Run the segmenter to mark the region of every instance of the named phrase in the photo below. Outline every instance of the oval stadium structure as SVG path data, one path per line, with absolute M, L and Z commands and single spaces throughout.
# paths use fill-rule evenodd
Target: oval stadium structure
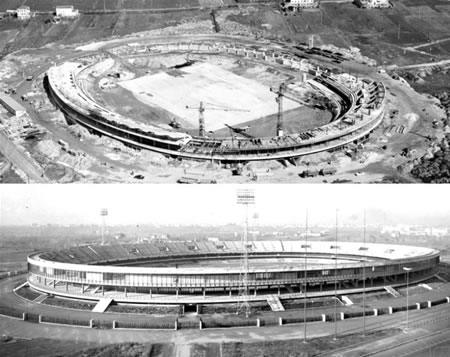
M 243 249 L 240 242 L 229 241 L 219 242 L 182 242 L 161 241 L 145 243 L 106 245 L 90 245 L 33 254 L 28 257 L 29 285 L 39 291 L 61 297 L 98 301 L 106 297 L 118 302 L 133 304 L 145 303 L 160 304 L 199 304 L 237 302 L 242 296 L 243 266 L 241 262 Z M 263 301 L 274 295 L 284 299 L 303 297 L 303 287 L 307 283 L 308 297 L 332 295 L 336 286 L 339 294 L 362 291 L 363 282 L 367 291 L 380 290 L 387 286 L 406 285 L 406 273 L 410 283 L 428 279 L 436 273 L 440 255 L 437 250 L 419 247 L 384 244 L 369 244 L 341 242 L 308 242 L 307 246 L 301 241 L 260 241 L 249 243 L 247 247 L 248 259 L 248 292 L 246 296 L 249 301 Z M 305 276 L 305 262 L 307 267 Z
M 173 157 L 224 162 L 242 162 L 258 160 L 289 159 L 318 152 L 333 150 L 348 144 L 366 140 L 371 132 L 376 129 L 383 119 L 385 103 L 385 88 L 382 82 L 331 71 L 304 56 L 308 48 L 304 48 L 221 36 L 206 36 L 194 37 L 150 38 L 128 43 L 123 42 L 98 51 L 91 51 L 51 67 L 47 74 L 48 92 L 54 103 L 70 121 L 76 122 L 96 133 L 114 138 L 132 147 L 151 150 Z M 208 126 L 202 128 L 195 119 L 190 119 L 191 131 L 184 130 L 179 123 L 158 119 L 162 113 L 177 113 L 179 120 L 183 121 L 187 115 L 198 115 L 193 111 L 187 114 L 186 104 L 172 96 L 174 87 L 189 86 L 196 81 L 189 93 L 200 91 L 206 81 L 214 87 L 191 103 L 196 105 L 210 95 L 230 106 L 236 105 L 236 98 L 227 98 L 226 94 L 219 98 L 222 92 L 248 99 L 248 110 L 239 110 L 253 115 L 241 120 L 237 109 L 227 117 L 229 121 L 218 123 L 219 110 L 208 112 L 208 122 L 220 131 L 230 129 L 232 135 L 217 135 Z M 304 91 L 316 97 L 328 98 L 326 107 L 331 119 L 323 123 L 303 127 L 294 125 L 289 132 L 283 126 L 282 120 L 278 119 L 277 126 L 261 135 L 250 135 L 240 125 L 251 123 L 252 127 L 258 127 L 258 120 L 267 120 L 277 115 L 276 111 L 264 112 L 260 109 L 268 103 L 275 106 L 276 94 L 283 91 L 283 97 L 306 106 Z M 117 88 L 124 86 L 142 103 L 150 103 L 156 114 L 147 109 L 147 117 L 139 121 L 136 116 L 121 113 L 105 104 L 114 100 L 98 100 L 98 93 L 92 93 L 92 86 L 107 93 L 109 86 Z M 239 76 L 217 68 L 210 63 L 211 58 L 230 58 L 236 63 L 249 63 L 266 68 L 265 77 L 276 71 L 285 77 L 273 88 L 245 78 L 240 82 Z M 135 66 L 140 61 L 151 62 L 152 56 L 185 56 L 186 60 L 167 68 L 166 72 Z M 121 74 L 116 70 L 119 66 L 130 77 L 137 78 L 138 82 L 122 84 Z M 344 60 L 341 54 L 325 51 L 320 53 L 339 63 Z M 194 62 L 199 63 L 206 69 L 191 73 L 184 70 Z M 278 110 L 281 114 L 288 109 L 279 104 Z M 194 125 L 199 125 L 198 135 L 193 132 Z M 300 116 L 293 119 L 300 123 L 304 119 Z M 257 93 L 250 93 L 257 87 L 261 90 Z M 227 78 L 219 77 L 218 70 Z M 224 106 L 223 111 L 231 111 Z

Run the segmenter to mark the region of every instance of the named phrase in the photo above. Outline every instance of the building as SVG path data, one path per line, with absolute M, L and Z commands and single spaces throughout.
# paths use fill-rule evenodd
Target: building
M 199 241 L 193 242 L 157 241 L 149 243 L 136 243 L 101 245 L 91 245 L 31 254 L 28 258 L 28 283 L 33 289 L 58 296 L 98 301 L 106 297 L 111 297 L 117 302 L 137 303 L 176 304 L 233 303 L 238 302 L 242 284 L 242 269 L 240 265 L 243 250 L 240 241 Z M 309 261 L 305 276 L 305 242 L 272 240 L 249 242 L 246 248 L 251 268 L 248 273 L 248 287 L 251 292 L 250 301 L 265 301 L 268 295 L 290 299 L 294 288 L 298 293 L 306 283 L 309 291 L 317 296 L 333 295 L 336 282 L 339 290 L 351 287 L 359 292 L 365 279 L 370 291 L 381 290 L 386 286 L 401 286 L 406 284 L 405 267 L 410 268 L 409 281 L 416 282 L 430 278 L 437 272 L 440 254 L 437 250 L 428 248 L 385 244 L 338 242 L 312 241 L 308 243 L 307 253 Z
M 16 11 L 16 12 L 18 19 L 23 20 L 30 19 L 31 15 L 30 8 L 29 6 L 20 6 Z
M 69 5 L 67 6 L 57 6 L 56 9 L 56 15 L 57 17 L 66 18 L 71 18 L 79 16 L 79 11 L 72 6 L 73 5 Z
M 0 105 L 3 105 L 12 115 L 19 116 L 26 114 L 26 109 L 11 97 L 4 95 L 0 93 Z
M 355 0 L 355 4 L 359 7 L 364 8 L 388 8 L 392 7 L 391 3 L 387 0 Z
M 319 6 L 319 0 L 285 0 L 284 3 L 284 9 L 288 11 L 299 11 L 300 9 L 307 8 L 315 8 Z

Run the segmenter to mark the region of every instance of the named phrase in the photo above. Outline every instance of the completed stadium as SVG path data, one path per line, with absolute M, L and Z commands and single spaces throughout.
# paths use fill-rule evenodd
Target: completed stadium
M 385 88 L 383 83 L 366 78 L 360 78 L 318 65 L 316 57 L 337 63 L 346 61 L 342 54 L 313 48 L 275 43 L 252 41 L 244 38 L 213 35 L 184 36 L 178 35 L 170 38 L 146 38 L 130 43 L 123 42 L 98 50 L 86 52 L 78 57 L 52 66 L 48 71 L 46 80 L 49 96 L 70 122 L 78 123 L 95 133 L 111 137 L 135 148 L 152 150 L 172 157 L 223 162 L 242 162 L 258 160 L 289 159 L 318 152 L 334 150 L 348 144 L 364 141 L 383 119 L 385 103 Z
M 33 254 L 28 257 L 29 285 L 34 289 L 44 293 L 67 298 L 97 301 L 107 300 L 130 304 L 190 304 L 237 303 L 242 296 L 242 253 L 245 248 L 248 255 L 247 295 L 248 301 L 269 301 L 304 297 L 303 290 L 307 284 L 308 297 L 332 295 L 336 286 L 339 295 L 362 291 L 362 286 L 368 291 L 380 290 L 388 286 L 400 286 L 410 282 L 416 282 L 428 279 L 437 273 L 440 255 L 437 250 L 419 247 L 384 244 L 339 243 L 331 242 L 269 241 L 249 242 L 247 247 L 243 247 L 240 242 L 227 241 L 221 242 L 180 242 L 161 241 L 147 243 L 112 245 L 90 245 Z

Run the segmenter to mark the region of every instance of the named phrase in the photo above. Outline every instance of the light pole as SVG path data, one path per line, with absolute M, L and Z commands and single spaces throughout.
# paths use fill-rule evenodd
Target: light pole
M 403 267 L 403 270 L 406 271 L 407 282 L 406 299 L 406 327 L 405 331 L 406 333 L 409 327 L 409 271 L 411 271 L 413 269 L 408 267 Z
M 305 270 L 304 277 L 305 285 L 304 283 L 305 288 L 304 293 L 304 343 L 307 343 L 307 333 L 306 314 L 307 310 L 306 306 L 307 300 L 307 259 L 308 237 L 308 209 L 306 210 L 305 231 L 305 238 L 304 255 L 305 253 L 304 260 Z
M 337 248 L 338 236 L 338 209 L 336 209 L 336 214 L 335 221 L 336 219 L 335 225 L 336 223 L 335 230 L 335 280 L 335 289 L 334 296 L 335 300 L 334 311 L 335 329 L 334 340 L 337 340 L 337 266 L 338 268 L 337 259 L 337 252 L 338 246 Z
M 248 318 L 250 311 L 249 301 L 248 272 L 249 271 L 248 262 L 248 205 L 255 205 L 255 194 L 254 189 L 237 189 L 237 205 L 245 205 L 246 216 L 244 233 L 241 239 L 241 244 L 242 254 L 240 268 L 239 297 L 237 313 L 244 312 L 246 318 Z
M 101 230 L 102 236 L 102 240 L 101 245 L 103 245 L 105 244 L 104 240 L 105 226 L 105 217 L 108 216 L 108 210 L 106 208 L 102 208 L 100 211 L 100 215 L 102 219 L 102 232 Z
M 366 278 L 365 266 L 366 254 L 366 244 L 365 246 L 366 240 L 366 210 L 364 210 L 363 221 L 363 336 L 365 336 L 366 324 L 365 302 L 365 298 Z

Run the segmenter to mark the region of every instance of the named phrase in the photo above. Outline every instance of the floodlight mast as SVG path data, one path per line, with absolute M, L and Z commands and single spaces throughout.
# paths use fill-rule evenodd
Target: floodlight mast
M 105 226 L 105 218 L 108 214 L 108 210 L 106 208 L 102 208 L 100 211 L 100 215 L 102 219 L 102 228 L 101 232 L 102 234 L 102 238 L 101 245 L 103 245 L 105 244 L 104 240 Z
M 244 231 L 241 240 L 241 245 L 242 253 L 241 258 L 240 271 L 239 292 L 237 314 L 244 313 L 246 318 L 248 318 L 250 311 L 249 301 L 248 282 L 248 270 L 249 272 L 248 261 L 248 206 L 255 204 L 255 194 L 253 189 L 237 189 L 237 205 L 244 205 L 245 207 L 246 214 Z

